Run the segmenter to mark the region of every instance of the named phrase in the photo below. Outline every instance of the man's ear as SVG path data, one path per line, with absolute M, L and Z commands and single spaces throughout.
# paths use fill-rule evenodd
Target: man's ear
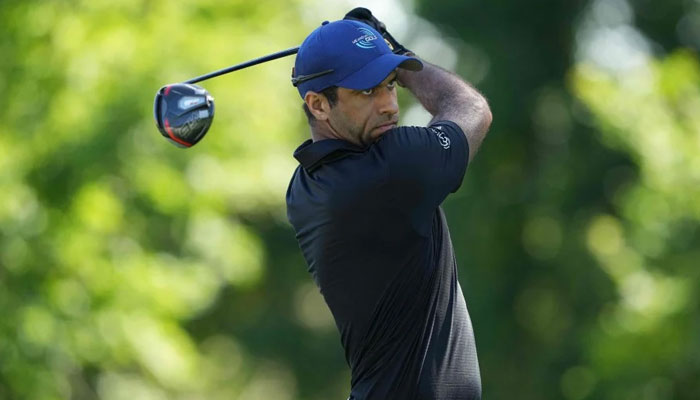
M 304 100 L 309 110 L 314 116 L 318 120 L 327 120 L 329 117 L 330 109 L 330 105 L 327 99 L 323 94 L 311 91 L 307 91 L 304 97 Z

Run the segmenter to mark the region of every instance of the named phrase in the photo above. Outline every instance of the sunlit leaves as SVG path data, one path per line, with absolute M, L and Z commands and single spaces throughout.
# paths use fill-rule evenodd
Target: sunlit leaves
M 210 307 L 225 287 L 253 290 L 262 283 L 267 268 L 263 245 L 257 234 L 239 220 L 245 214 L 268 214 L 282 219 L 285 186 L 296 164 L 290 154 L 306 133 L 296 91 L 289 84 L 291 58 L 205 83 L 218 102 L 215 127 L 196 149 L 177 150 L 161 138 L 153 123 L 152 100 L 157 87 L 298 44 L 308 29 L 296 21 L 295 7 L 274 14 L 279 23 L 269 20 L 269 9 L 280 2 L 221 4 L 125 1 L 6 2 L 0 5 L 2 44 L 0 117 L 3 123 L 0 145 L 0 305 L 0 397 L 43 399 L 62 398 L 169 399 L 188 393 L 195 397 L 228 399 L 242 392 L 293 395 L 296 382 L 285 365 L 276 364 L 273 375 L 244 373 L 258 362 L 239 354 L 235 380 L 231 368 L 214 352 L 239 348 L 233 339 L 199 346 L 182 324 Z
M 658 365 L 671 367 L 687 356 L 681 350 L 688 338 L 694 336 L 693 329 L 685 326 L 669 327 L 688 310 L 690 299 L 697 296 L 697 286 L 687 272 L 689 263 L 699 265 L 692 233 L 700 224 L 700 176 L 698 172 L 700 148 L 700 127 L 697 115 L 700 102 L 700 64 L 695 55 L 686 51 L 678 51 L 665 58 L 622 73 L 610 73 L 589 65 L 578 65 L 573 72 L 572 83 L 576 93 L 592 112 L 600 129 L 603 141 L 632 155 L 639 170 L 639 182 L 628 184 L 612 197 L 619 216 L 599 215 L 590 221 L 587 234 L 587 245 L 616 286 L 619 298 L 604 309 L 600 316 L 600 328 L 608 335 L 599 337 L 591 346 L 593 358 L 612 380 L 630 374 L 625 360 L 635 359 L 641 346 L 649 348 L 657 364 L 639 366 L 653 371 Z M 645 390 L 658 393 L 659 398 L 670 398 L 672 381 L 663 380 Z

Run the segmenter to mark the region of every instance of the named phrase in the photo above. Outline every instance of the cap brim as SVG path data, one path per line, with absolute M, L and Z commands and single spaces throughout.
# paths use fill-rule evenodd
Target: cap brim
M 423 64 L 418 58 L 389 53 L 381 56 L 366 65 L 361 69 L 350 75 L 337 83 L 337 86 L 349 89 L 358 90 L 370 89 L 378 85 L 393 71 L 398 68 L 414 71 L 419 71 L 423 69 Z

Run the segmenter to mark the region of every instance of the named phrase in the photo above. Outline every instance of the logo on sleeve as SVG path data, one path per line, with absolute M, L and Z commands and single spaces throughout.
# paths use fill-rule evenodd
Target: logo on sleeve
M 428 128 L 434 133 L 435 133 L 441 146 L 445 149 L 449 149 L 451 144 L 449 137 L 442 131 L 442 126 L 436 126 Z

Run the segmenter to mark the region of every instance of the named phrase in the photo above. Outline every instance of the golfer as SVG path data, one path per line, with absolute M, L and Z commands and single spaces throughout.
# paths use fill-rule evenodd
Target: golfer
M 473 158 L 493 119 L 485 98 L 458 76 L 420 59 L 398 44 L 367 9 L 355 9 L 343 20 L 322 24 L 303 41 L 296 58 L 292 80 L 303 100 L 312 136 L 293 153 L 300 165 L 293 174 L 286 197 L 289 217 L 310 272 L 334 317 L 351 371 L 351 400 L 464 400 L 481 398 L 481 380 L 472 326 L 457 275 L 457 265 L 445 216 L 440 206 L 447 195 L 459 189 L 469 160 Z M 398 126 L 397 84 L 408 89 L 433 117 L 427 127 Z

